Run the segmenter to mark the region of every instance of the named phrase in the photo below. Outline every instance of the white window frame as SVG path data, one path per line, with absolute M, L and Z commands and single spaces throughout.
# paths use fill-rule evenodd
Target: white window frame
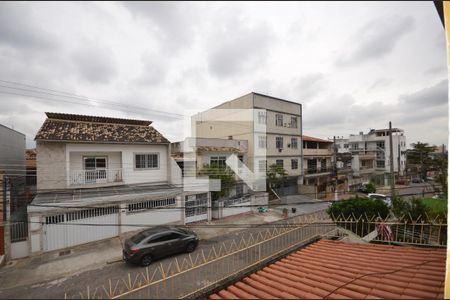
M 258 168 L 259 172 L 266 172 L 267 170 L 267 160 L 259 160 L 258 163 Z
M 298 159 L 291 159 L 291 169 L 293 170 L 297 170 L 298 168 Z M 296 166 L 294 169 L 293 164 L 295 162 L 296 162 Z
M 263 124 L 266 125 L 267 123 L 267 116 L 266 112 L 262 111 L 258 111 L 258 122 L 259 124 Z
M 209 165 L 212 166 L 212 161 L 215 160 L 217 161 L 217 167 L 220 167 L 220 163 L 218 162 L 223 161 L 224 163 L 223 165 L 224 169 L 227 165 L 226 166 L 226 161 L 227 157 L 222 155 L 217 155 L 215 156 L 211 156 L 209 161 Z
M 262 136 L 258 136 L 258 147 L 261 148 L 267 148 L 267 136 L 263 135 Z
M 284 160 L 282 159 L 277 159 L 275 162 L 276 166 L 280 166 L 280 167 L 284 168 Z M 279 161 L 281 161 L 281 165 L 278 164 Z
M 154 153 L 133 153 L 133 166 L 135 171 L 148 170 L 156 170 L 160 169 L 160 157 L 159 153 Z M 151 155 L 156 155 L 157 161 L 156 159 L 157 165 L 156 167 L 148 167 L 148 156 L 150 156 Z M 144 163 L 144 167 L 137 167 L 136 162 L 137 162 L 136 157 L 138 155 L 143 155 L 145 156 Z

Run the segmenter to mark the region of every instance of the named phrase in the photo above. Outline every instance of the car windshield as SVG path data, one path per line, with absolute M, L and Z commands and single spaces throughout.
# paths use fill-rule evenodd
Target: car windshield
M 146 235 L 142 233 L 139 233 L 135 235 L 130 238 L 131 241 L 136 244 L 140 243 L 143 239 L 147 237 Z

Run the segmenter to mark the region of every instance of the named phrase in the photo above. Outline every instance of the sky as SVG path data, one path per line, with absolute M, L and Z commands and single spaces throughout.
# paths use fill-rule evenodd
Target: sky
M 182 119 L 185 112 L 202 111 L 251 92 L 257 92 L 303 104 L 303 134 L 324 138 L 367 132 L 372 128 L 387 128 L 390 120 L 394 127 L 404 129 L 408 144 L 419 141 L 439 145 L 448 142 L 448 83 L 445 32 L 432 1 L 426 2 L 231 2 L 128 2 L 0 3 L 0 123 L 26 134 L 28 147 L 34 147 L 34 137 L 45 119 L 45 111 L 153 120 L 153 126 L 173 142 L 183 139 Z

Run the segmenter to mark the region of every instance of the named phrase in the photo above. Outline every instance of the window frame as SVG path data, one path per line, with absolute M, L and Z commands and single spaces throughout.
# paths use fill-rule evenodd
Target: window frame
M 263 149 L 267 149 L 267 135 L 259 135 L 258 138 L 258 148 Z M 262 145 L 263 143 L 263 147 Z
M 291 148 L 294 149 L 298 149 L 298 139 L 294 137 L 292 137 L 291 140 Z M 294 143 L 295 144 L 295 148 L 294 145 Z M 295 143 L 294 142 L 295 140 Z
M 137 153 L 133 153 L 133 167 L 134 171 L 154 170 L 159 170 L 160 168 L 160 153 L 158 152 L 135 152 Z M 157 167 L 148 167 L 148 158 L 146 158 L 150 155 L 156 155 L 157 159 Z M 137 161 L 137 155 L 144 155 L 145 159 L 144 160 L 144 166 L 146 167 L 140 168 L 142 167 L 137 167 L 136 163 Z
M 293 170 L 297 170 L 298 168 L 298 159 L 291 159 L 291 169 Z M 294 162 L 296 163 L 296 167 L 294 169 Z
M 227 156 L 221 155 L 214 155 L 209 157 L 209 163 L 210 167 L 213 167 L 213 163 L 212 162 L 214 157 L 214 160 L 217 160 L 217 166 L 215 167 L 222 168 L 226 168 L 226 162 Z M 220 166 L 220 161 L 223 161 L 223 167 Z M 223 158 L 225 159 L 222 159 Z
M 279 137 L 277 136 L 275 140 L 276 140 L 276 144 L 275 142 L 276 149 L 284 149 L 284 141 L 283 137 Z M 278 147 L 278 142 L 281 141 L 281 147 Z
M 281 167 L 284 168 L 284 159 L 277 159 L 275 162 L 275 163 L 277 167 Z M 277 163 L 280 161 L 281 161 L 281 164 Z
M 283 125 L 283 114 L 276 114 L 275 117 L 275 126 L 282 127 Z M 279 124 L 279 121 L 281 121 L 281 124 Z
M 291 116 L 291 124 L 290 122 L 291 128 L 298 128 L 298 121 L 297 117 L 293 116 Z M 292 121 L 296 120 L 295 121 L 295 122 Z M 292 125 L 295 124 L 295 126 Z

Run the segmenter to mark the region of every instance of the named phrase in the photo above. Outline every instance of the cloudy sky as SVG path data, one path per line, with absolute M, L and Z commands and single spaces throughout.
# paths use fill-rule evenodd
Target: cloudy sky
M 0 123 L 26 133 L 28 147 L 33 146 L 34 136 L 45 118 L 45 111 L 113 116 L 154 120 L 154 126 L 173 142 L 183 137 L 180 127 L 185 110 L 203 110 L 253 91 L 298 102 L 303 105 L 304 134 L 325 138 L 335 135 L 344 136 L 373 128 L 387 127 L 389 121 L 406 132 L 408 143 L 423 141 L 432 144 L 448 143 L 448 89 L 445 32 L 432 2 L 334 3 L 158 3 L 16 3 L 0 2 Z

